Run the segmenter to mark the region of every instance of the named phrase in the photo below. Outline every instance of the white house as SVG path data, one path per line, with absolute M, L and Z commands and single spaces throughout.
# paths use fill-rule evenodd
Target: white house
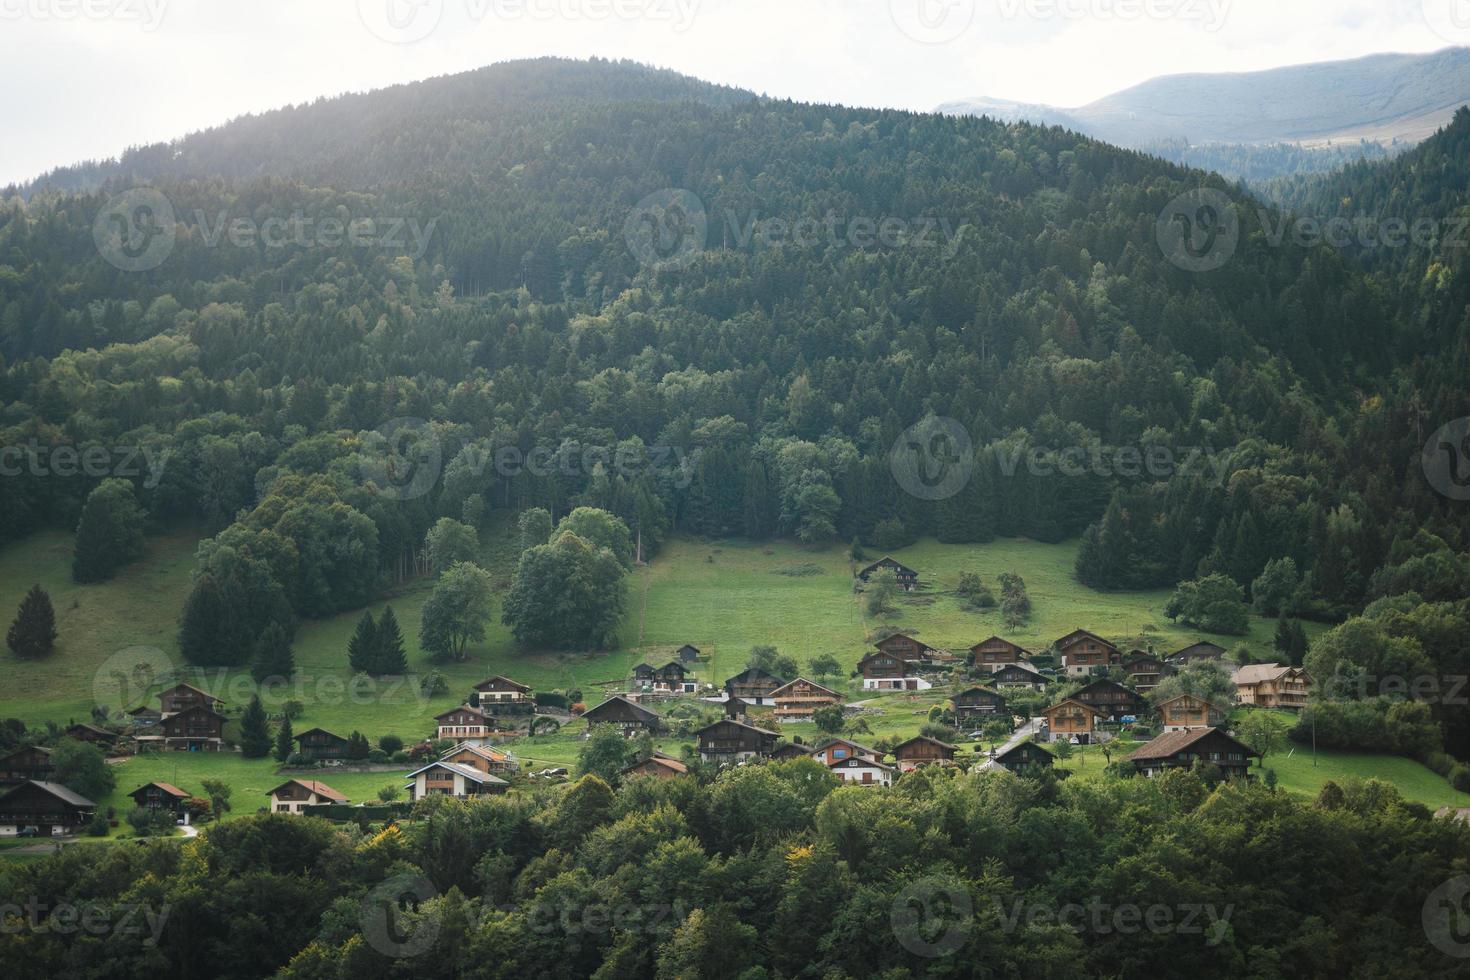
M 510 787 L 507 781 L 489 773 L 465 764 L 437 761 L 408 774 L 409 783 L 407 787 L 412 801 L 417 801 L 431 795 L 444 795 L 462 798 L 502 793 Z
M 853 756 L 841 761 L 829 764 L 828 769 L 846 782 L 861 785 L 874 785 L 891 786 L 895 769 L 882 762 L 859 756 Z
M 313 780 L 291 779 L 270 791 L 270 811 L 274 813 L 300 814 L 304 807 L 321 804 L 350 802 L 345 796 L 323 783 Z

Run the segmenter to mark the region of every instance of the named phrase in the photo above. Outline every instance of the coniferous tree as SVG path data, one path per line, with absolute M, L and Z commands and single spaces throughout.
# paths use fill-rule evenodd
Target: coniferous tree
M 146 515 L 135 499 L 132 483 L 114 478 L 105 480 L 88 496 L 77 528 L 72 571 L 74 581 L 81 583 L 94 583 L 108 580 L 123 566 L 142 556 L 145 550 L 143 530 Z
M 20 606 L 16 618 L 7 632 L 7 644 L 10 650 L 18 656 L 29 659 L 43 656 L 51 652 L 58 634 L 56 626 L 54 609 L 48 593 L 37 584 L 27 593 Z
M 273 622 L 267 626 L 256 644 L 256 650 L 251 666 L 252 677 L 260 684 L 274 678 L 289 680 L 295 671 L 294 655 L 289 639 L 280 624 Z
M 376 656 L 378 651 L 377 642 L 377 626 L 370 611 L 365 611 L 358 623 L 348 645 L 348 658 L 351 669 L 356 673 L 374 673 Z
M 377 623 L 374 645 L 375 649 L 371 673 L 378 675 L 401 675 L 407 673 L 407 663 L 404 639 L 392 608 L 388 605 Z
M 179 645 L 184 658 L 191 663 L 202 665 L 219 665 L 223 663 L 222 652 L 228 649 L 227 639 L 230 617 L 229 605 L 212 575 L 206 573 L 198 579 L 186 600 L 181 619 Z
M 743 523 L 745 536 L 757 540 L 762 540 L 770 536 L 774 529 L 776 515 L 769 478 L 765 465 L 760 459 L 752 457 L 746 469 L 743 499 Z
M 274 757 L 279 762 L 284 762 L 294 753 L 294 735 L 292 723 L 289 714 L 284 716 L 276 735 Z
M 242 717 L 240 725 L 240 745 L 242 755 L 246 758 L 263 758 L 272 752 L 273 741 L 268 720 L 260 699 L 257 694 L 251 700 Z

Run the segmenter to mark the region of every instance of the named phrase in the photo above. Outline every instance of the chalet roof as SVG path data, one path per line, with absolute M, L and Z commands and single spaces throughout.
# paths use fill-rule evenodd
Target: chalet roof
M 714 728 L 733 725 L 746 730 L 768 736 L 779 738 L 780 733 L 757 727 L 734 719 L 726 718 L 713 723 L 695 732 L 695 736 L 700 736 Z
M 685 774 L 689 771 L 687 765 L 680 761 L 659 753 L 654 753 L 651 757 L 638 761 L 624 768 L 621 772 L 625 774 L 650 763 L 660 766 L 678 774 Z
M 292 778 L 273 789 L 266 795 L 274 796 L 291 785 L 298 785 L 317 795 L 339 803 L 348 802 L 348 798 L 324 783 L 314 780 L 296 779 Z
M 583 717 L 594 723 L 599 716 L 621 710 L 625 712 L 631 712 L 635 719 L 646 722 L 655 723 L 660 719 L 657 713 L 641 706 L 620 695 L 616 695 L 584 713 Z
M 1227 709 L 1223 707 L 1198 696 L 1186 692 L 1158 703 L 1157 708 L 1161 710 L 1180 701 L 1191 699 L 1206 704 L 1211 708 L 1223 714 L 1227 713 Z
M 849 757 L 829 764 L 828 769 L 851 768 L 875 768 L 887 771 L 892 771 L 893 767 L 876 759 L 856 756 Z
M 66 729 L 67 733 L 80 729 L 86 732 L 107 737 L 113 739 L 120 737 L 118 734 L 113 732 L 88 723 L 74 723 Z
M 1105 717 L 1102 712 L 1092 705 L 1086 703 L 1073 698 L 1068 698 L 1056 704 L 1048 707 L 1042 710 L 1043 715 L 1049 715 L 1068 705 L 1076 706 L 1084 709 L 1090 712 L 1096 717 L 1100 718 Z
M 160 700 L 164 696 L 182 690 L 192 692 L 205 698 L 213 702 L 224 703 L 221 699 L 203 690 L 185 682 L 181 682 L 159 693 Z
M 1170 758 L 1191 748 L 1204 739 L 1213 738 L 1224 739 L 1248 757 L 1258 757 L 1259 753 L 1235 739 L 1219 728 L 1206 728 L 1186 731 L 1164 733 L 1137 749 L 1129 756 L 1129 760 L 1156 760 Z
M 484 713 L 479 708 L 469 705 L 464 705 L 451 709 L 435 716 L 436 721 L 442 720 L 450 715 L 467 712 L 484 719 Z
M 194 704 L 179 711 L 170 713 L 162 716 L 165 719 L 171 719 L 202 712 L 225 721 L 225 716 L 208 705 L 204 704 Z M 217 701 L 213 703 L 223 704 L 225 702 Z
M 692 651 L 696 653 L 700 652 L 699 648 L 691 644 L 685 644 L 675 652 L 680 653 L 687 651 Z
M 145 704 L 137 707 L 126 712 L 129 716 L 152 715 L 158 715 L 162 712 L 158 709 Z
M 1305 672 L 1299 668 L 1274 664 L 1253 664 L 1240 667 L 1233 675 L 1232 682 L 1238 685 L 1254 685 L 1266 682 L 1275 681 L 1289 675 L 1298 674 L 1304 677 L 1308 677 Z
M 1118 649 L 1115 644 L 1090 631 L 1083 629 L 1077 629 L 1065 635 L 1057 640 L 1054 645 L 1060 649 L 1085 638 L 1094 640 L 1112 649 Z
M 815 690 L 815 692 L 822 694 L 829 695 L 833 698 L 840 700 L 842 696 L 837 692 L 833 691 L 804 678 L 798 678 L 783 686 L 772 693 L 772 698 L 778 698 L 785 692 L 799 684 L 805 683 Z
M 1135 698 L 1141 698 L 1140 694 L 1133 689 L 1107 678 L 1101 678 L 1086 685 L 1073 694 L 1072 698 L 1080 700 L 1085 693 L 1106 690 L 1116 690 L 1121 691 Z
M 1209 641 L 1200 641 L 1185 647 L 1172 655 L 1170 659 L 1204 657 L 1215 659 L 1223 656 L 1226 652 L 1225 648 Z
M 176 798 L 183 799 L 191 798 L 191 794 L 171 784 L 160 781 L 153 781 L 142 786 L 127 795 L 131 797 L 135 796 L 147 790 L 151 787 L 155 787 Z
M 348 739 L 326 730 L 318 727 L 307 730 L 293 736 L 293 741 L 298 741 L 303 739 L 310 735 L 319 734 L 325 735 L 342 742 L 350 741 Z
M 975 685 L 962 690 L 953 696 L 948 700 L 953 701 L 959 698 L 974 694 L 981 693 L 989 695 L 1004 701 L 1005 695 L 1000 692 L 988 687 L 981 685 Z
M 1143 651 L 1135 650 L 1130 652 L 1122 665 L 1126 668 L 1132 665 L 1144 662 L 1159 666 L 1165 666 L 1164 660 L 1157 656 Z
M 1020 653 L 1030 656 L 1031 654 L 1018 644 L 998 636 L 993 636 L 981 641 L 970 648 L 973 653 L 981 647 L 994 643 L 999 643 Z
M 7 792 L 0 796 L 0 806 L 11 796 L 27 788 L 33 786 L 71 806 L 86 808 L 96 808 L 97 804 L 60 783 L 33 780 L 29 780 L 12 788 Z
M 809 746 L 799 745 L 795 743 L 788 742 L 777 746 L 772 752 L 772 756 L 777 758 L 792 757 L 800 757 L 804 758 L 812 756 L 811 750 Z
M 32 746 L 20 746 L 7 752 L 0 754 L 0 761 L 8 760 L 12 757 L 26 752 L 37 751 L 41 752 L 48 756 L 52 753 L 52 749 L 48 747 L 39 745 Z
M 996 755 L 994 761 L 999 762 L 1021 754 L 1035 755 L 1035 752 L 1027 752 L 1028 747 L 1044 754 L 1049 759 L 1053 758 L 1049 752 L 1032 740 L 1027 739 L 1007 750 Z
M 530 692 L 531 688 L 515 681 L 502 675 L 497 675 L 475 685 L 474 689 L 478 691 L 484 690 L 497 683 L 503 686 L 509 686 L 523 693 Z
M 760 668 L 754 667 L 749 667 L 745 670 L 729 679 L 724 683 L 726 688 L 736 684 L 751 684 L 759 682 L 773 682 L 776 687 L 784 686 L 787 681 Z
M 895 755 L 907 746 L 917 743 L 928 743 L 939 747 L 947 751 L 954 752 L 959 752 L 958 747 L 927 736 L 920 735 L 909 739 L 901 743 L 894 747 L 893 751 Z
M 432 769 L 443 769 L 459 775 L 478 784 L 487 785 L 510 785 L 507 781 L 496 776 L 481 771 L 472 767 L 457 763 L 451 763 L 438 760 L 407 774 L 406 778 L 411 780 L 419 774 Z
M 892 568 L 896 571 L 899 571 L 911 574 L 917 574 L 914 570 L 906 566 L 889 556 L 884 557 L 864 568 L 858 572 L 859 576 L 866 576 L 881 568 Z
M 835 745 L 842 745 L 852 749 L 855 749 L 881 759 L 884 754 L 870 747 L 842 738 L 829 738 L 816 747 L 808 751 L 808 755 L 814 756 Z
M 992 676 L 998 676 L 1007 672 L 1018 670 L 1033 675 L 1038 679 L 1042 680 L 1046 680 L 1045 676 L 1041 674 L 1039 670 L 1029 663 L 1018 662 L 1001 666 Z
M 441 760 L 461 753 L 468 752 L 479 756 L 493 762 L 502 762 L 509 761 L 510 757 L 509 753 L 501 753 L 489 748 L 465 742 L 459 744 L 441 756 Z

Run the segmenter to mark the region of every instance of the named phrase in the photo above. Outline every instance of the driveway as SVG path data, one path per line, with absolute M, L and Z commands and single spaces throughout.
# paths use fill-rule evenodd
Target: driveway
M 1037 717 L 1032 719 L 1017 729 L 1010 739 L 997 750 L 996 755 L 1004 754 L 1038 733 L 1045 719 Z M 977 768 L 982 771 L 996 765 L 992 759 L 988 758 Z

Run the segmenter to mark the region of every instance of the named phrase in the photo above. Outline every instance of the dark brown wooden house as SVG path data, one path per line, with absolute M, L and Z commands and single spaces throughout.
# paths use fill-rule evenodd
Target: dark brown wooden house
M 881 571 L 891 571 L 895 574 L 899 587 L 906 591 L 911 591 L 917 587 L 919 577 L 917 572 L 892 558 L 887 556 L 867 566 L 858 572 L 858 578 L 865 583 L 870 581 L 872 576 Z
M 118 743 L 120 737 L 117 733 L 89 724 L 79 723 L 72 725 L 64 731 L 64 735 L 75 740 L 96 745 L 103 749 L 111 748 Z
M 164 747 L 169 750 L 186 751 L 220 751 L 224 748 L 222 735 L 225 717 L 201 702 L 172 714 L 166 714 L 160 724 Z
M 624 768 L 620 774 L 625 778 L 638 775 L 648 775 L 663 779 L 671 779 L 688 773 L 688 768 L 685 763 L 671 756 L 655 751 L 650 757 L 634 763 Z
M 536 710 L 531 688 L 503 676 L 496 676 L 475 685 L 474 703 L 486 716 L 495 718 L 531 715 Z
M 840 694 L 805 678 L 799 678 L 773 692 L 771 696 L 776 706 L 775 715 L 779 721 L 809 721 L 818 709 L 843 703 Z
M 993 636 L 970 648 L 971 663 L 974 667 L 994 671 L 1003 666 L 1031 661 L 1032 657 L 1031 653 L 1018 645 L 997 636 Z
M 180 712 L 196 706 L 203 706 L 216 711 L 224 704 L 221 700 L 202 690 L 186 683 L 181 683 L 159 694 L 161 713 L 167 715 Z
M 294 741 L 299 743 L 297 751 L 303 756 L 312 760 L 347 759 L 348 753 L 349 739 L 319 728 L 314 728 L 294 736 Z
M 1123 654 L 1115 645 L 1091 632 L 1079 628 L 1058 640 L 1054 645 L 1061 657 L 1062 666 L 1067 675 L 1078 676 L 1105 673 L 1112 667 L 1122 665 Z
M 1163 679 L 1178 673 L 1178 668 L 1142 651 L 1134 651 L 1125 661 L 1122 668 L 1129 678 L 1130 684 L 1141 693 L 1146 694 L 1156 688 Z
M 929 663 L 952 662 L 957 659 L 947 651 L 935 648 L 907 634 L 897 633 L 875 644 L 878 650 L 895 658 L 914 663 Z
M 0 786 L 14 786 L 28 781 L 49 782 L 55 770 L 51 757 L 51 749 L 43 746 L 28 746 L 15 749 L 0 756 Z
M 1258 757 L 1259 753 L 1235 739 L 1218 727 L 1165 733 L 1134 751 L 1129 757 L 1139 772 L 1151 777 L 1172 768 L 1191 768 L 1197 765 L 1212 765 L 1218 767 L 1228 777 L 1249 777 L 1251 759 Z
M 726 719 L 712 724 L 696 732 L 698 754 L 703 761 L 725 763 L 740 762 L 752 759 L 768 757 L 774 750 L 780 739 L 780 734 L 740 722 Z
M 692 664 L 700 660 L 702 655 L 700 649 L 691 644 L 687 644 L 676 650 L 676 656 L 679 661 L 687 665 Z
M 89 823 L 96 813 L 97 804 L 61 784 L 31 780 L 12 787 L 0 797 L 0 837 L 16 835 L 27 828 L 35 827 L 41 837 L 72 835 Z
M 642 732 L 655 733 L 660 729 L 660 718 L 656 713 L 621 696 L 614 696 L 586 712 L 583 716 L 589 726 L 602 724 L 611 725 L 618 728 L 628 737 Z
M 767 706 L 774 704 L 771 697 L 774 692 L 785 685 L 786 681 L 759 668 L 751 667 L 725 681 L 724 688 L 728 697 L 739 698 L 752 705 Z
M 958 751 L 957 747 L 926 736 L 917 736 L 899 744 L 892 750 L 900 772 L 908 772 L 925 765 L 953 763 Z
M 191 794 L 167 782 L 151 782 L 128 794 L 138 808 L 152 810 L 162 810 L 182 815 L 186 802 L 191 798 Z
M 1044 690 L 1048 683 L 1048 678 L 1027 664 L 1017 663 L 1002 666 L 995 670 L 991 677 L 991 683 L 998 688 L 1028 688 L 1038 691 Z
M 1126 717 L 1138 718 L 1150 714 L 1150 705 L 1138 692 L 1109 679 L 1101 679 L 1087 685 L 1071 696 L 1076 699 L 1095 708 L 1109 722 L 1120 722 Z
M 646 687 L 656 691 L 665 691 L 673 693 L 687 693 L 692 691 L 693 682 L 688 680 L 686 669 L 682 663 L 675 661 L 657 669 L 645 663 L 634 667 L 632 676 L 635 685 Z
M 1055 757 L 1041 746 L 1032 741 L 1027 740 L 1012 748 L 995 756 L 993 760 L 995 764 L 1017 774 L 1023 774 L 1029 771 L 1050 770 L 1054 766 Z M 1060 770 L 1057 775 L 1065 775 L 1066 770 Z
M 1173 654 L 1168 658 L 1168 662 L 1178 667 L 1182 667 L 1201 662 L 1219 662 L 1227 654 L 1225 648 L 1207 641 L 1202 641 L 1190 645 Z
M 484 711 L 473 705 L 463 705 L 436 716 L 436 738 L 476 744 L 482 744 L 493 736 L 496 729 Z
M 770 758 L 775 761 L 785 761 L 793 759 L 811 758 L 811 747 L 788 742 L 779 745 L 772 752 Z
M 998 692 L 989 688 L 977 686 L 965 690 L 951 698 L 957 725 L 965 726 L 979 720 L 1005 716 L 1008 710 L 1004 696 Z

